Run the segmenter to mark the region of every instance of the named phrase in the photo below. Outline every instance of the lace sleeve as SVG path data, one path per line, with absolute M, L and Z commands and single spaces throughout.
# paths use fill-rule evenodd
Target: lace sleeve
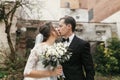
M 32 49 L 27 61 L 24 71 L 24 76 L 26 74 L 30 74 L 30 72 L 34 69 L 36 64 L 38 60 L 38 58 L 37 49 L 34 48 Z

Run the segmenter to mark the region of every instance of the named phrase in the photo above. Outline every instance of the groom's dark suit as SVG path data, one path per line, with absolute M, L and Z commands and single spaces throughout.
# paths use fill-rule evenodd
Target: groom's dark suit
M 69 61 L 66 61 L 66 62 L 62 64 L 63 68 L 63 71 L 65 76 L 65 80 L 94 80 L 94 74 L 95 74 L 94 70 L 92 57 L 90 53 L 90 44 L 87 42 L 81 39 L 80 39 L 76 36 L 75 35 L 69 47 L 71 50 L 72 48 L 72 55 Z

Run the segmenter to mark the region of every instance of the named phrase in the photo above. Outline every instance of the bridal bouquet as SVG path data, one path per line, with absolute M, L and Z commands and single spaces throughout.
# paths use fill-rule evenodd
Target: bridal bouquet
M 60 65 L 66 61 L 69 60 L 72 54 L 71 50 L 67 47 L 65 46 L 66 45 L 61 42 L 57 43 L 56 43 L 52 46 L 48 47 L 44 53 L 42 54 L 43 56 L 43 63 L 44 67 L 50 66 L 54 68 L 59 65 Z

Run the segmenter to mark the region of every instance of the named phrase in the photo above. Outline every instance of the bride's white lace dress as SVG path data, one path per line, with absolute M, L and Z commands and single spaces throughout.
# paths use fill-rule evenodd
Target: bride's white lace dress
M 48 67 L 44 68 L 44 65 L 42 63 L 43 60 L 41 56 L 40 55 L 44 52 L 47 47 L 49 47 L 49 46 L 44 44 L 44 45 L 40 43 L 40 44 L 37 45 L 32 49 L 27 62 L 24 70 L 24 74 L 28 74 L 33 70 L 48 70 L 49 68 Z M 25 77 L 24 80 L 57 80 L 57 77 L 51 77 L 39 78 L 35 78 Z

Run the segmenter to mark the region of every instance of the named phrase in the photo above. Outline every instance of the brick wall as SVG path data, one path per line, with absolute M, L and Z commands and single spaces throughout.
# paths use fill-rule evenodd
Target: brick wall
M 110 16 L 116 12 L 120 10 L 120 3 L 119 5 L 120 1 L 120 0 L 99 0 L 99 3 L 97 0 L 93 0 L 93 4 L 92 2 L 92 0 L 90 4 L 91 4 L 93 5 L 89 6 L 90 8 L 88 9 L 93 8 L 93 20 L 92 18 L 91 22 L 99 22 Z

